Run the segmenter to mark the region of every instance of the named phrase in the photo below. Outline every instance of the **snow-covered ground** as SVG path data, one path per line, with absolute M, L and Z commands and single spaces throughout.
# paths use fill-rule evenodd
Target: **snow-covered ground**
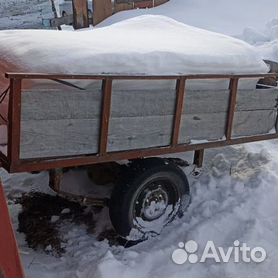
M 278 239 L 277 195 L 278 175 L 278 140 L 273 140 L 206 151 L 204 168 L 200 176 L 195 178 L 191 173 L 192 167 L 186 169 L 191 186 L 192 202 L 184 216 L 167 227 L 160 236 L 128 248 L 120 246 L 110 246 L 107 240 L 97 241 L 97 232 L 88 233 L 85 226 L 67 222 L 60 229 L 62 237 L 66 240 L 65 247 L 66 252 L 59 258 L 47 254 L 40 249 L 35 251 L 27 247 L 24 234 L 16 232 L 27 277 L 177 277 L 278 277 L 277 265 L 278 255 L 277 249 Z M 191 25 L 241 38 L 256 46 L 257 51 L 265 58 L 271 58 L 278 61 L 277 38 L 277 0 L 237 0 L 233 1 L 215 0 L 170 0 L 169 3 L 152 10 L 140 10 L 118 13 L 101 24 L 106 25 L 128 18 L 147 13 L 152 13 L 166 15 Z M 177 243 L 195 239 L 201 250 L 208 240 L 213 240 L 216 245 L 226 248 L 233 245 L 235 239 L 252 247 L 262 246 L 267 252 L 267 259 L 262 263 L 216 263 L 211 260 L 205 263 L 175 265 L 171 258 L 172 252 L 179 247 Z M 5 186 L 6 194 L 10 197 L 9 206 L 15 230 L 18 224 L 18 215 L 21 210 L 21 205 L 13 203 L 12 199 L 23 192 L 38 191 L 49 192 L 47 173 L 41 173 L 36 175 L 26 174 L 9 175 L 2 169 L 0 175 Z M 95 214 L 96 225 L 99 231 L 109 228 L 111 224 L 107 220 L 107 209 Z M 190 160 L 191 154 L 179 154 L 179 157 Z M 94 189 L 87 186 L 81 190 L 90 192 Z M 11 22 L 0 18 L 0 25 L 2 29 L 2 22 Z M 28 21 L 34 21 L 27 14 Z M 0 8 L 0 17 L 4 14 Z M 12 13 L 7 16 L 13 18 Z
M 278 233 L 277 206 L 278 157 L 277 153 L 278 141 L 269 141 L 206 151 L 205 165 L 201 175 L 197 178 L 190 174 L 191 168 L 187 170 L 192 194 L 192 202 L 184 217 L 176 221 L 166 228 L 160 236 L 129 248 L 109 246 L 107 240 L 99 242 L 94 234 L 87 233 L 86 227 L 70 223 L 66 223 L 61 229 L 62 237 L 67 240 L 66 246 L 66 253 L 60 258 L 45 254 L 42 250 L 35 251 L 27 247 L 24 239 L 24 235 L 17 232 L 16 236 L 18 240 L 27 277 L 158 277 L 221 277 L 277 277 L 277 237 Z M 171 260 L 171 253 L 178 248 L 178 243 L 195 239 L 201 250 L 208 240 L 213 240 L 216 245 L 226 248 L 233 245 L 234 240 L 247 243 L 252 248 L 259 246 L 266 250 L 268 256 L 265 262 L 259 264 L 253 263 L 217 263 L 210 261 L 205 263 L 177 265 Z M 46 172 L 33 176 L 29 174 L 8 175 L 2 171 L 1 175 L 5 186 L 6 193 L 14 197 L 24 191 L 38 190 L 48 192 Z M 96 216 L 98 230 L 111 226 L 107 222 L 107 211 L 105 210 Z M 22 207 L 10 201 L 10 210 L 15 228 L 17 226 L 17 216 Z M 188 159 L 190 154 L 179 156 Z

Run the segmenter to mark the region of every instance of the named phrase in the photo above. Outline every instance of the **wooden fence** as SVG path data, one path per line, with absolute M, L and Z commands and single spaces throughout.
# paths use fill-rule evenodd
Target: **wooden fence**
M 152 8 L 160 5 L 165 3 L 169 1 L 170 0 L 118 0 L 114 2 L 114 7 L 113 12 L 115 13 L 120 11 L 133 9 L 140 8 Z
M 134 9 L 141 8 L 152 8 L 168 2 L 170 0 L 115 0 L 114 5 L 111 2 L 111 0 L 93 0 L 94 9 L 93 10 L 93 24 L 95 25 L 99 23 L 105 19 L 113 14 L 121 11 Z

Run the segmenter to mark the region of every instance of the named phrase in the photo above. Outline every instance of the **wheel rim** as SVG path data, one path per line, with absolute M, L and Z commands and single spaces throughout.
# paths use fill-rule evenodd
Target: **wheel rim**
M 168 213 L 167 208 L 172 205 L 172 209 L 170 211 L 169 216 L 170 216 L 174 209 L 175 204 L 179 201 L 179 194 L 176 188 L 176 186 L 167 179 L 157 179 L 147 182 L 143 187 L 138 193 L 135 199 L 133 213 L 133 219 L 136 221 L 138 218 L 144 221 L 151 222 L 156 220 L 162 217 L 166 213 Z M 165 222 L 166 222 L 169 217 L 165 218 Z M 163 225 L 168 224 L 166 223 L 160 223 Z

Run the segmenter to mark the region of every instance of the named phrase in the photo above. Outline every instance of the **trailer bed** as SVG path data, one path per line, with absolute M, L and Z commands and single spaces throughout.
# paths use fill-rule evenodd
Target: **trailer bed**
M 2 152 L 1 156 L 3 164 L 10 171 L 31 171 L 80 165 L 163 154 L 168 153 L 208 148 L 253 141 L 277 138 L 277 87 L 245 87 L 241 85 L 265 77 L 275 76 L 274 74 L 250 75 L 207 75 L 161 76 L 63 75 L 39 74 L 15 74 L 11 73 L 6 75 L 10 80 L 10 90 L 8 151 L 7 156 Z M 31 89 L 23 85 L 26 79 L 36 81 Z M 209 86 L 194 86 L 205 81 L 210 81 Z

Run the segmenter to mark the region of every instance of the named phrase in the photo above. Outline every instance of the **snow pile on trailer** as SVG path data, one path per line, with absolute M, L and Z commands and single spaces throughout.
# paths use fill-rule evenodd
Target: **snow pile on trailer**
M 204 73 L 261 73 L 266 72 L 267 68 L 261 59 L 256 56 L 253 47 L 242 41 L 223 35 L 192 27 L 163 16 L 144 15 L 115 24 L 108 27 L 98 28 L 91 30 L 76 32 L 69 31 L 61 32 L 50 30 L 34 30 L 0 31 L 0 63 L 10 63 L 18 69 L 30 72 L 76 73 L 94 74 L 98 73 L 137 74 L 181 74 Z

